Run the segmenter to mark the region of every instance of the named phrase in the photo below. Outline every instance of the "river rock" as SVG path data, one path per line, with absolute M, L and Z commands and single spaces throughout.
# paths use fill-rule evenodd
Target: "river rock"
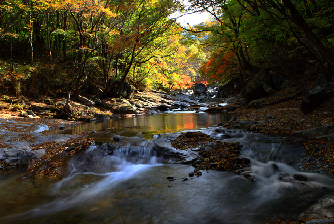
M 168 111 L 169 109 L 171 107 L 164 104 L 161 104 L 163 105 L 159 105 L 159 106 L 155 108 L 161 111 Z
M 196 83 L 192 86 L 192 90 L 193 89 L 195 94 L 202 94 L 206 93 L 207 89 L 206 85 L 202 83 Z
M 316 82 L 320 87 L 326 90 L 329 90 L 333 85 L 333 83 L 331 83 L 331 76 L 327 74 L 321 73 L 323 74 L 320 74 Z
M 308 179 L 305 175 L 296 173 L 294 173 L 293 176 L 294 179 L 298 181 L 308 181 Z
M 97 96 L 95 97 L 100 98 L 104 97 L 105 93 L 104 92 L 99 86 L 92 84 L 90 84 L 87 89 L 87 92 L 92 95 Z
M 28 115 L 35 117 L 36 117 L 35 113 L 31 110 L 27 110 Z
M 265 72 L 264 70 L 260 70 L 257 74 L 253 76 L 243 88 L 241 91 L 241 93 L 246 103 L 248 103 L 252 101 L 257 99 L 262 98 L 268 95 L 264 89 L 263 88 L 263 81 L 262 81 L 265 74 Z
M 31 152 L 35 158 L 39 158 L 38 159 L 45 155 L 45 149 L 38 149 L 40 150 L 35 150 L 31 151 Z
M 28 117 L 30 115 L 25 111 L 21 111 L 20 114 L 21 117 Z
M 284 80 L 280 88 L 283 89 L 287 87 L 291 84 L 291 81 L 287 80 Z
M 225 98 L 230 96 L 233 95 L 240 93 L 241 89 L 241 86 L 239 78 L 234 78 L 224 85 L 219 87 L 217 94 L 217 98 Z
M 110 116 L 106 114 L 102 114 L 96 113 L 98 114 L 94 114 L 94 117 L 99 120 L 105 121 L 106 120 L 110 120 Z
M 263 85 L 263 89 L 269 94 L 274 94 L 276 91 L 268 84 L 264 82 Z
M 87 98 L 80 95 L 78 97 L 78 101 L 87 106 L 94 106 L 95 105 L 95 101 L 94 103 L 92 100 L 90 100 Z
M 253 108 L 258 108 L 262 107 L 264 102 L 265 102 L 265 98 L 260 98 L 262 99 L 252 100 L 248 105 L 248 107 Z
M 326 125 L 322 126 L 305 130 L 299 131 L 294 132 L 294 134 L 300 134 L 314 136 L 323 136 L 328 134 L 329 133 L 333 133 L 334 131 L 334 125 Z
M 251 175 L 247 173 L 243 175 L 245 176 L 244 177 L 249 180 L 252 181 L 254 181 L 254 177 Z
M 329 219 L 325 218 L 323 219 L 317 219 L 306 221 L 305 224 L 327 224 L 334 223 L 334 220 L 333 219 Z
M 309 113 L 313 111 L 326 101 L 331 98 L 327 93 L 323 87 L 317 86 L 316 88 L 310 91 L 306 98 L 303 99 L 300 105 L 300 109 L 304 114 Z
M 168 176 L 166 179 L 170 181 L 172 181 L 177 180 L 172 176 Z

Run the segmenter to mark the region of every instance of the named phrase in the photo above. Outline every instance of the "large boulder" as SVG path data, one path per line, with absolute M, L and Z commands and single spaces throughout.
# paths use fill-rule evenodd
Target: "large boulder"
M 136 92 L 136 88 L 132 85 L 127 82 L 124 82 L 120 83 L 120 81 L 115 81 L 111 86 L 109 89 L 109 96 L 112 97 L 120 97 L 120 96 L 124 98 L 133 98 L 134 93 Z M 118 93 L 117 91 L 118 88 Z
M 79 95 L 77 99 L 78 99 L 78 101 L 87 106 L 94 106 L 95 104 L 95 102 L 87 98 L 80 95 Z
M 313 111 L 323 103 L 332 97 L 325 91 L 325 89 L 319 86 L 318 86 L 314 89 L 309 91 L 309 93 L 306 98 L 303 99 L 300 105 L 300 109 L 304 114 L 309 113 Z
M 334 84 L 331 79 L 333 78 L 330 75 L 326 74 L 320 74 L 316 81 L 318 86 L 322 87 L 323 89 L 328 90 L 332 88 Z
M 97 97 L 98 98 L 103 98 L 104 96 L 105 95 L 103 90 L 99 86 L 92 84 L 88 86 L 87 93 L 89 93 L 89 94 Z
M 268 93 L 264 90 L 263 85 L 263 81 L 262 81 L 265 74 L 264 70 L 260 70 L 257 74 L 252 77 L 243 88 L 241 92 L 241 93 L 247 104 L 253 100 L 259 99 L 264 97 L 268 95 Z
M 205 84 L 201 83 L 195 83 L 192 87 L 192 88 L 194 91 L 194 93 L 199 95 L 201 94 L 205 94 L 207 90 L 207 86 Z
M 236 95 L 236 94 L 240 93 L 241 89 L 241 86 L 239 78 L 234 78 L 224 85 L 219 87 L 218 93 L 217 94 L 217 98 L 226 98 L 232 95 Z
M 266 93 L 270 94 L 274 94 L 276 91 L 272 88 L 273 87 L 268 84 L 264 82 L 263 85 L 263 89 L 264 89 Z
M 281 75 L 271 73 L 269 70 L 270 69 L 264 69 L 264 76 L 262 78 L 263 83 L 265 83 L 269 86 L 273 88 L 272 89 L 276 90 L 280 89 L 282 85 L 285 80 L 285 79 L 282 78 Z
M 254 100 L 262 98 L 274 93 L 281 87 L 284 80 L 278 75 L 271 74 L 268 69 L 262 69 L 252 77 L 243 88 L 241 91 L 242 96 L 245 98 L 246 103 L 248 103 Z

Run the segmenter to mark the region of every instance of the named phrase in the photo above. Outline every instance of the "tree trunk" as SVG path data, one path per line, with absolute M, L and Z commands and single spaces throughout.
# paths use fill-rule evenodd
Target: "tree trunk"
M 274 43 L 274 53 L 278 62 L 280 66 L 283 70 L 284 72 L 290 80 L 296 84 L 301 92 L 306 96 L 308 93 L 307 89 L 305 89 L 304 85 L 300 82 L 292 72 L 286 65 L 284 61 L 284 60 L 279 53 L 277 46 Z
M 50 37 L 50 31 L 49 24 L 50 26 L 49 21 L 49 13 L 48 9 L 46 13 L 47 21 L 47 43 L 48 47 L 49 55 L 50 62 L 52 62 L 52 54 L 51 50 Z
M 120 93 L 119 94 L 120 89 L 126 78 L 131 68 L 134 61 L 135 56 L 135 52 L 137 45 L 138 40 L 135 41 L 137 42 L 135 42 L 132 50 L 131 57 L 130 61 L 126 67 L 123 72 L 123 75 L 119 83 L 116 88 L 116 94 L 119 95 Z
M 30 10 L 29 17 L 30 32 L 29 39 L 30 44 L 31 56 L 31 64 L 35 63 L 34 62 L 34 53 L 33 38 L 33 24 L 32 17 L 32 13 Z
M 289 0 L 282 0 L 287 9 L 290 11 L 291 21 L 301 29 L 313 43 L 316 47 L 319 52 L 324 58 L 328 64 L 328 66 L 333 73 L 334 73 L 334 59 L 331 54 L 323 45 L 320 40 L 315 34 L 306 22 L 293 3 Z
M 66 61 L 66 57 L 67 45 L 66 35 L 65 34 L 63 41 L 63 61 Z M 66 31 L 67 29 L 67 13 L 65 10 L 63 17 L 63 30 Z

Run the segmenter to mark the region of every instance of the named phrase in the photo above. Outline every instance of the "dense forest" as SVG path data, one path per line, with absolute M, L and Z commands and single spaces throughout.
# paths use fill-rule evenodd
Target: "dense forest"
M 0 5 L 0 84 L 2 93 L 38 97 L 44 95 L 54 96 L 70 94 L 74 96 L 85 93 L 95 95 L 97 91 L 103 91 L 104 95 L 114 97 L 122 95 L 123 83 L 126 82 L 138 89 L 188 89 L 199 74 L 211 82 L 225 83 L 236 78 L 238 83 L 243 83 L 259 71 L 265 69 L 274 74 L 280 74 L 296 84 L 302 92 L 306 93 L 307 89 L 299 80 L 305 73 L 312 72 L 306 66 L 313 64 L 317 74 L 324 73 L 331 78 L 334 70 L 333 44 L 334 38 L 334 2 L 326 0 L 191 0 L 187 6 L 175 0 L 47 0 L 1 0 Z M 209 11 L 213 18 L 193 27 L 182 27 L 170 15 L 177 12 L 185 13 Z

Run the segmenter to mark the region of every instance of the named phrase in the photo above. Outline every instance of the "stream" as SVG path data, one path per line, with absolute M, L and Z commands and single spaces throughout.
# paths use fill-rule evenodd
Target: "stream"
M 86 132 L 100 144 L 91 147 L 81 155 L 72 158 L 68 163 L 65 177 L 58 181 L 36 181 L 25 177 L 21 171 L 0 175 L 0 223 L 139 223 L 207 224 L 220 223 L 255 223 L 274 223 L 278 220 L 296 220 L 300 218 L 334 216 L 334 179 L 322 174 L 300 172 L 299 162 L 303 155 L 303 151 L 299 143 L 283 137 L 275 137 L 235 130 L 226 130 L 225 134 L 215 131 L 217 124 L 227 122 L 231 115 L 183 112 L 114 119 L 109 121 L 87 123 L 58 133 L 72 134 Z M 195 169 L 191 165 L 175 164 L 165 164 L 151 147 L 153 141 L 164 145 L 164 139 L 173 138 L 181 131 L 201 131 L 216 139 L 229 142 L 238 142 L 242 145 L 241 156 L 251 159 L 250 174 L 256 179 L 252 181 L 232 172 L 206 171 L 199 177 L 191 177 L 187 175 Z M 111 143 L 115 136 L 121 140 L 117 148 L 110 153 L 111 149 L 105 143 Z M 293 178 L 296 174 L 301 177 L 300 181 Z M 108 129 L 108 133 L 98 132 Z M 172 181 L 165 178 L 174 177 Z

